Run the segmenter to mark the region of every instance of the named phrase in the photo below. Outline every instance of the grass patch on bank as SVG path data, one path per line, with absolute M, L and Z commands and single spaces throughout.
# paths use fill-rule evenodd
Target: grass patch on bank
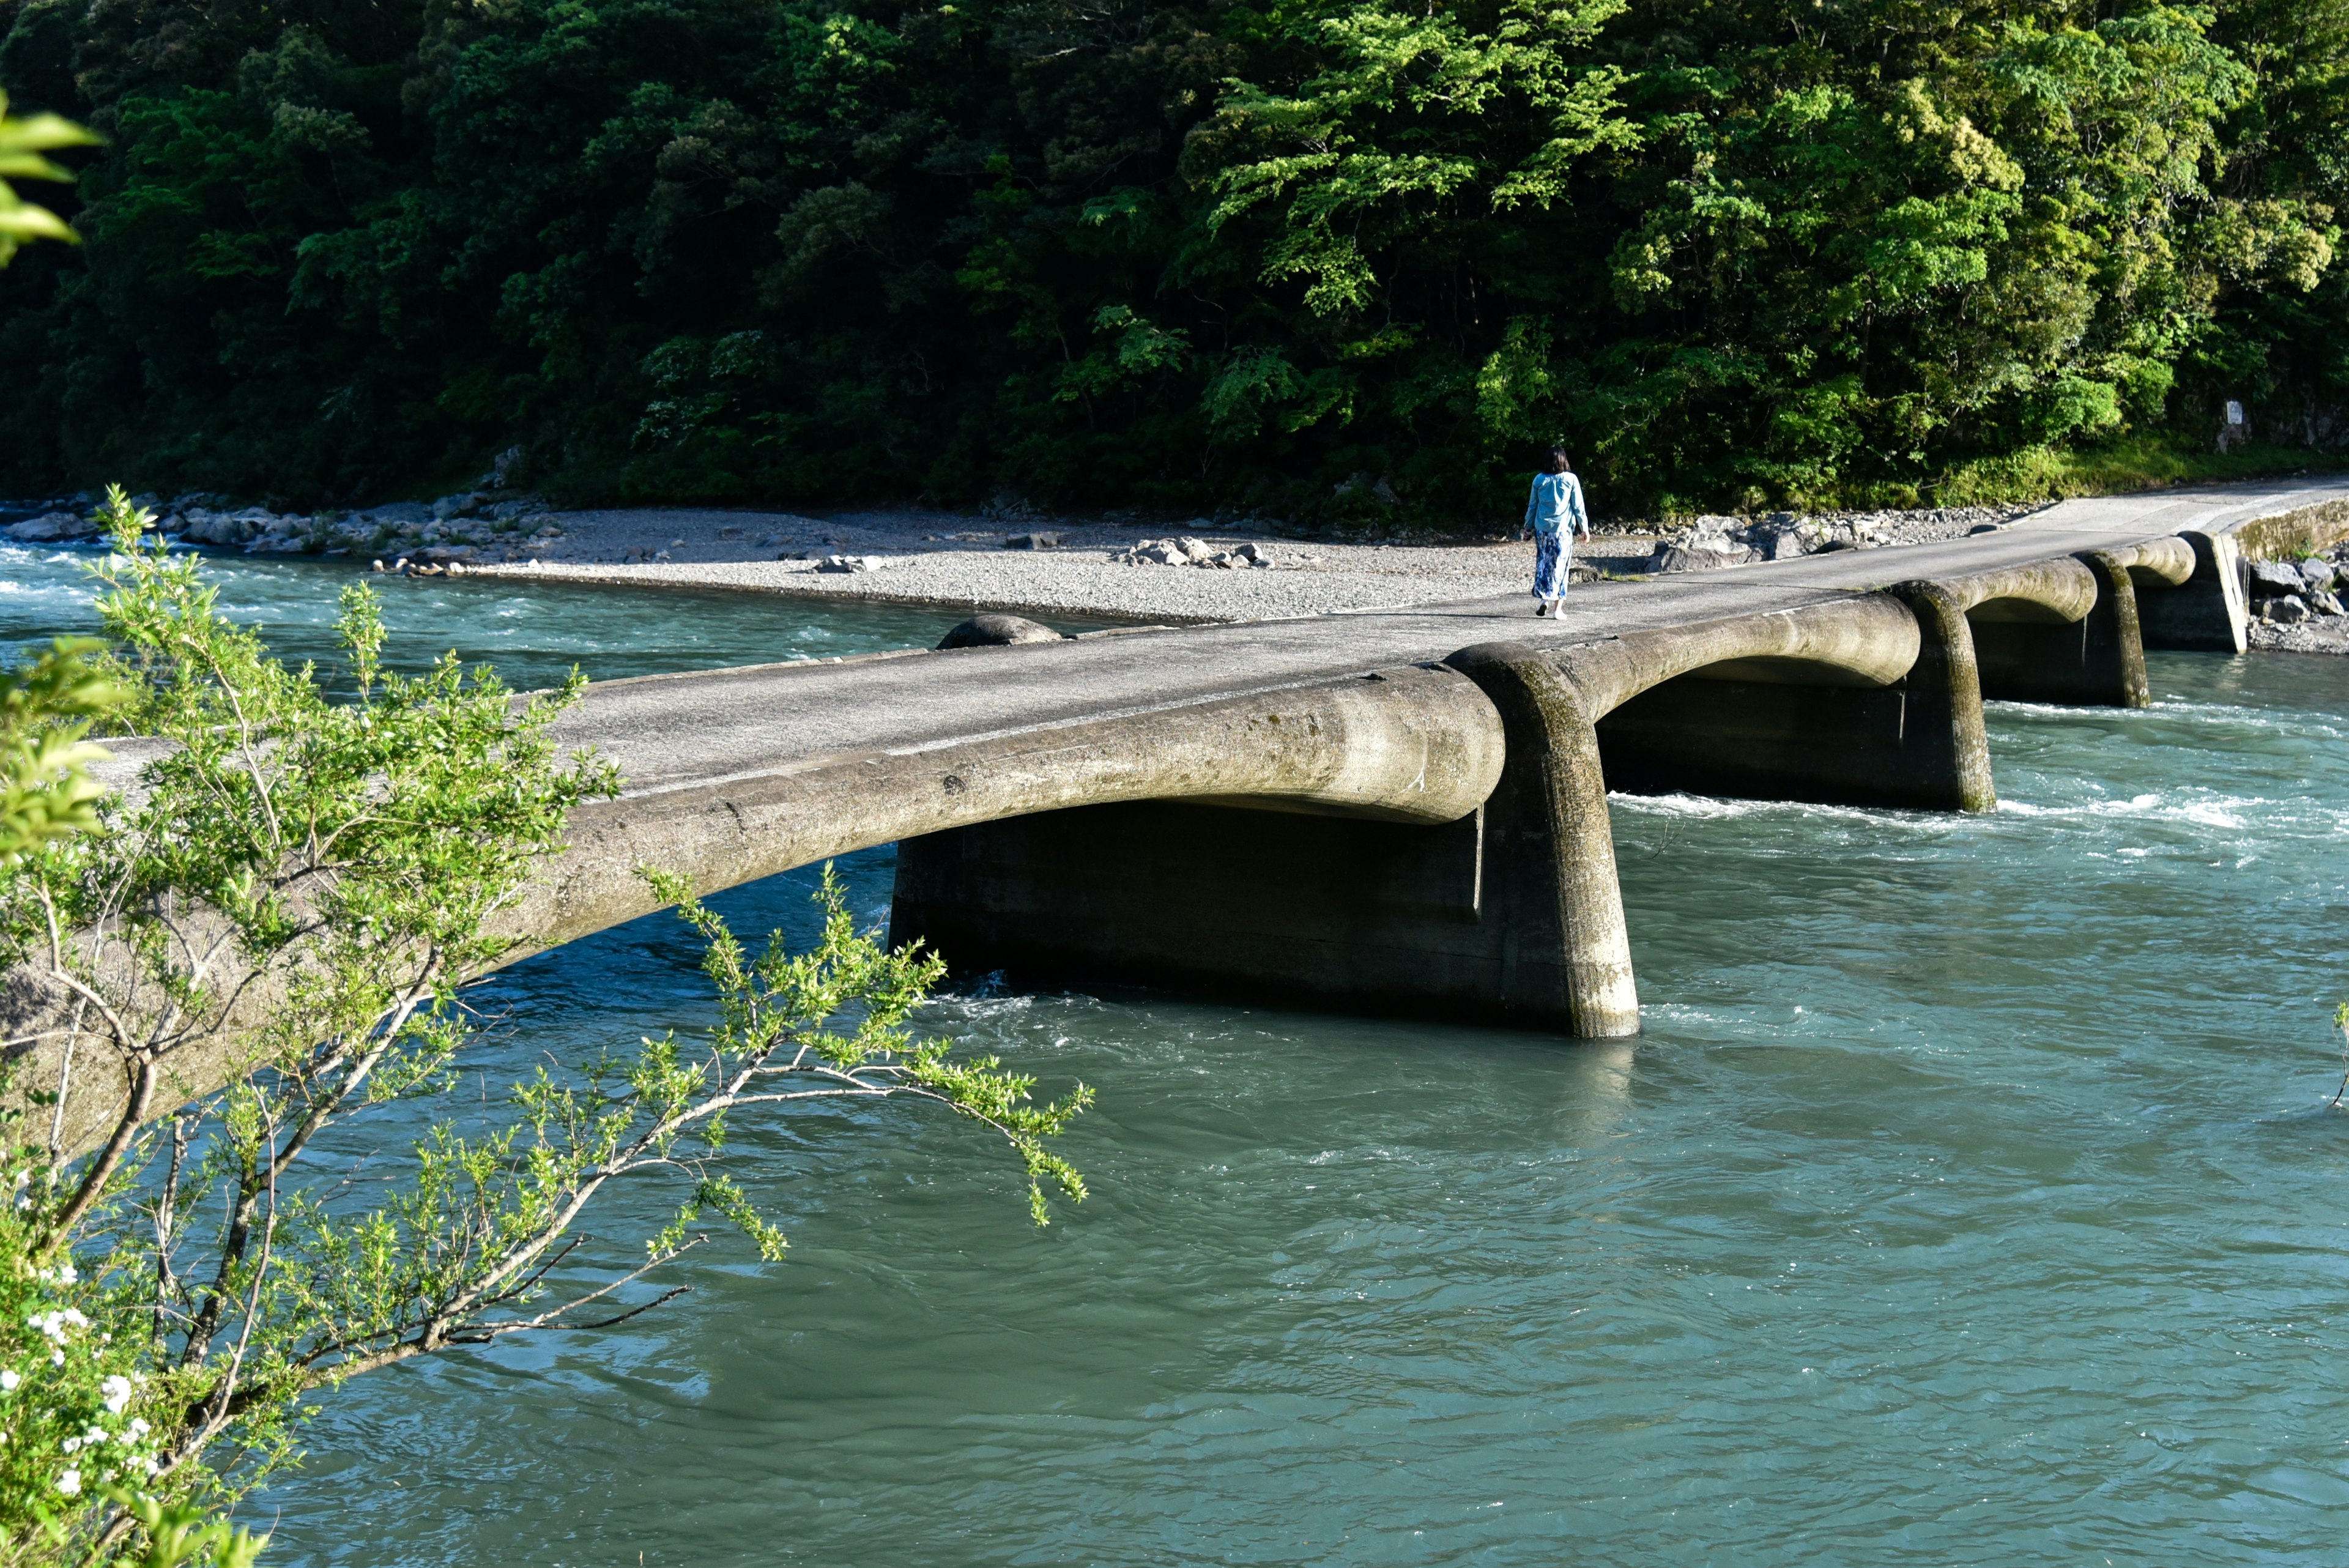
M 2127 493 L 2185 483 L 2243 480 L 2349 469 L 2349 455 L 2290 446 L 2251 442 L 2227 454 L 2153 438 L 2128 438 L 2098 447 L 2076 449 L 2034 448 L 1958 465 L 1930 488 L 1932 505 L 1964 505 Z

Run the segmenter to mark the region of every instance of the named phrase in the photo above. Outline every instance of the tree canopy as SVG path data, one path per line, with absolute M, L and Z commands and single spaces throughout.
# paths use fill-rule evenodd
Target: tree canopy
M 0 87 L 103 133 L 63 211 L 88 243 L 26 253 L 0 280 L 1 421 L 36 436 L 0 459 L 0 491 L 129 473 L 142 483 L 344 505 L 455 482 L 515 442 L 534 482 L 576 497 L 833 503 L 882 495 L 1162 509 L 1219 505 L 1311 518 L 1392 510 L 1438 522 L 1503 508 L 1534 443 L 1561 437 L 1617 508 L 1911 501 L 1985 463 L 2128 437 L 2207 449 L 2229 397 L 2275 439 L 2322 446 L 2344 439 L 2349 306 L 2333 257 L 2349 160 L 2349 0 L 2073 4 L 2049 0 L 1470 0 L 1440 8 L 1375 0 L 450 0 L 392 7 L 343 0 L 0 0 Z

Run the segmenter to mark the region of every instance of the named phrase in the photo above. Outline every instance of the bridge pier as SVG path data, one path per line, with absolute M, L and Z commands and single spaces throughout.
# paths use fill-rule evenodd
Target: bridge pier
M 2191 575 L 2178 586 L 2140 596 L 2138 606 L 2144 647 L 2156 649 L 2244 653 L 2247 648 L 2248 602 L 2240 549 L 2233 535 L 2189 532 L 2178 536 L 2193 554 Z
M 2042 606 L 2013 598 L 1993 599 L 1969 611 L 1982 697 L 2064 705 L 2143 707 L 2150 703 L 2137 597 L 2129 565 L 2112 551 L 2093 551 L 2075 557 L 2094 580 L 2094 603 L 2076 621 Z
M 1917 618 L 1919 636 L 1917 659 L 1906 675 L 1887 685 L 1819 663 L 1741 659 L 1702 668 L 1641 691 L 1602 717 L 1595 725 L 1608 787 L 1633 794 L 1695 793 L 1739 797 L 1940 810 L 1988 810 L 1996 805 L 1970 627 L 1955 597 L 1933 583 L 1910 583 L 1893 590 Z
M 1549 662 L 1514 644 L 1471 649 L 1448 662 L 1484 691 L 1499 711 L 1508 744 L 1500 780 L 1482 809 L 1451 825 L 1427 826 L 1174 801 L 1080 807 L 970 826 L 900 841 L 890 940 L 926 940 L 965 972 L 1000 971 L 1019 988 L 1125 983 L 1299 1005 L 1493 1023 L 1594 1038 L 1636 1034 L 1639 1016 L 1596 740 L 1573 689 Z

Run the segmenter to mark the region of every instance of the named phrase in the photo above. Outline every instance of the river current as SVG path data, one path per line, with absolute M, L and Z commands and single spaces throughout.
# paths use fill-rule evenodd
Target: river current
M 678 1272 L 693 1294 L 616 1329 L 409 1363 L 321 1396 L 304 1466 L 247 1505 L 283 1564 L 1329 1564 L 2339 1563 L 2349 1464 L 2341 1345 L 2349 1315 L 2349 1115 L 2325 1109 L 2343 1075 L 2330 1009 L 2349 988 L 2349 659 L 2154 655 L 2147 711 L 1991 706 L 2001 809 L 1977 816 L 1619 796 L 1613 815 L 1647 1033 L 1619 1044 L 1222 1006 L 1151 995 L 957 994 L 929 1009 L 928 1026 L 1101 1099 L 1064 1142 L 1094 1196 L 1035 1231 L 1014 1167 L 969 1127 L 891 1106 L 739 1123 L 733 1169 L 793 1243 L 778 1266 L 721 1240 Z M 611 674 L 927 642 L 948 617 L 758 600 L 458 584 L 409 618 L 485 654 Z M 712 1018 L 683 928 L 656 916 L 518 965 L 476 993 L 505 1034 L 483 1080 Z M 811 870 L 716 899 L 742 931 L 807 930 Z M 622 1260 L 678 1196 L 648 1186 L 606 1208 L 595 1227 L 606 1259 Z M 885 915 L 892 856 L 883 848 L 843 863 L 858 908 Z M 280 612 L 334 574 L 290 562 Z M 15 636 L 70 622 L 69 607 L 0 625 Z M 48 571 L 0 561 L 30 595 Z

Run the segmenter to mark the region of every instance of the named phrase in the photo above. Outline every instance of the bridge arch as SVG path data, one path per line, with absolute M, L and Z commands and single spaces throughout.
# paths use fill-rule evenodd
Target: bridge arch
M 1981 808 L 1990 804 L 1988 765 L 1970 666 L 1952 673 L 1951 659 L 1962 657 L 1961 616 L 1902 595 L 1876 593 L 1571 648 L 1557 657 L 1592 724 L 1608 787 L 1634 794 L 1693 793 L 1938 809 Z
M 2143 706 L 2148 701 L 2138 600 L 2140 587 L 2165 593 L 2193 578 L 2196 554 L 2186 539 L 2171 536 L 1948 579 L 1941 584 L 1963 607 L 1970 625 L 1983 697 L 2076 705 Z

